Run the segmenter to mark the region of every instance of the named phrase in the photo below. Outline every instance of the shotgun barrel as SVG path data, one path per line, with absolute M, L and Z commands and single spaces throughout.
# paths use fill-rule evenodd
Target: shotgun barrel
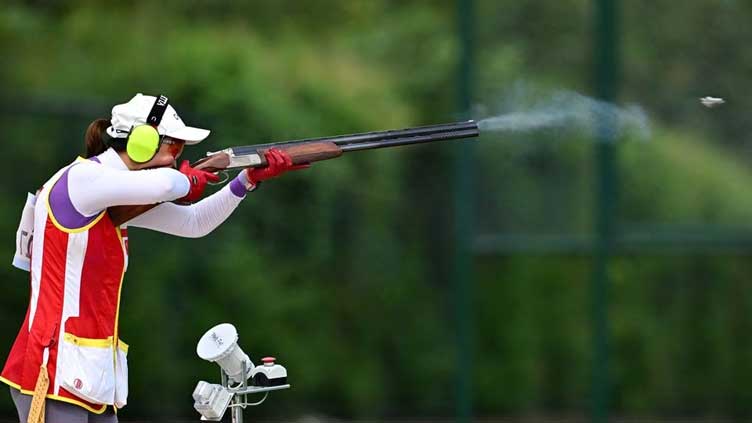
M 260 150 L 272 148 L 282 148 L 292 145 L 329 142 L 341 147 L 344 152 L 414 144 L 436 141 L 474 137 L 479 135 L 478 124 L 474 121 L 470 120 L 463 122 L 424 126 L 394 130 L 377 131 L 328 137 L 320 137 L 253 145 L 233 147 L 232 152 L 238 156 L 256 153 Z
M 417 144 L 440 141 L 459 139 L 474 137 L 480 135 L 477 127 L 474 129 L 464 129 L 430 134 L 406 136 L 381 140 L 366 141 L 347 144 L 340 147 L 343 152 L 357 151 Z

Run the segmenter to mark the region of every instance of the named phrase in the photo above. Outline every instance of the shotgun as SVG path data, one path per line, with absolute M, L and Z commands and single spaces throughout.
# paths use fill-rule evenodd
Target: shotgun
M 298 165 L 336 158 L 347 152 L 402 146 L 475 137 L 479 136 L 479 130 L 476 122 L 471 120 L 463 122 L 425 126 L 402 129 L 370 132 L 329 137 L 311 138 L 254 145 L 233 147 L 214 152 L 208 152 L 207 156 L 192 164 L 192 167 L 212 172 L 251 167 L 267 167 L 264 153 L 273 147 L 285 152 L 291 157 L 293 164 Z M 158 204 L 133 206 L 116 206 L 108 208 L 108 213 L 113 223 L 118 226 L 151 209 Z

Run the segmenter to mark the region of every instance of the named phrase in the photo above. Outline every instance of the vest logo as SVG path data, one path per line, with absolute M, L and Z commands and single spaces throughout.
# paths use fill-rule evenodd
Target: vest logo
M 157 100 L 156 103 L 158 106 L 164 106 L 167 104 L 168 100 L 168 99 L 166 96 L 162 95 L 160 95 Z
M 75 378 L 73 384 L 75 388 L 75 389 L 80 390 L 83 388 L 83 383 L 80 378 Z

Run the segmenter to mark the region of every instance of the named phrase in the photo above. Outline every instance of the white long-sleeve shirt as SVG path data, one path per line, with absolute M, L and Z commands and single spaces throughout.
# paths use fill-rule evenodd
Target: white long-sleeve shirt
M 146 170 L 130 171 L 115 150 L 109 149 L 92 160 L 82 160 L 59 171 L 60 178 L 50 193 L 50 206 L 61 221 L 70 223 L 70 227 L 80 227 L 92 220 L 108 207 L 122 205 L 161 204 L 125 223 L 122 227 L 132 226 L 144 228 L 184 237 L 201 237 L 207 235 L 228 218 L 245 196 L 250 185 L 243 172 L 219 191 L 192 205 L 179 205 L 169 202 L 187 195 L 191 185 L 186 176 L 176 170 L 165 168 Z M 16 251 L 12 262 L 15 267 L 29 271 L 32 245 L 36 196 L 29 193 L 16 236 Z
M 127 226 L 141 227 L 183 237 L 199 237 L 204 236 L 212 231 L 229 217 L 245 196 L 245 190 L 232 190 L 229 183 L 217 192 L 192 205 L 179 205 L 168 202 L 183 197 L 188 193 L 190 185 L 186 176 L 174 169 L 163 168 L 146 170 L 130 171 L 117 153 L 113 149 L 109 149 L 95 158 L 100 162 L 84 161 L 71 167 L 68 177 L 68 191 L 71 203 L 78 213 L 86 217 L 95 216 L 108 207 L 119 205 L 131 205 L 163 203 L 127 222 Z M 242 196 L 238 196 L 238 191 L 242 191 Z

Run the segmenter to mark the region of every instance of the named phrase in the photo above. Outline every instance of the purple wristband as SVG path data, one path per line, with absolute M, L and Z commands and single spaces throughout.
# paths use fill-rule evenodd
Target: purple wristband
M 240 179 L 240 175 L 233 179 L 230 183 L 230 189 L 235 196 L 242 198 L 244 198 L 247 192 L 247 190 L 244 184 Z

